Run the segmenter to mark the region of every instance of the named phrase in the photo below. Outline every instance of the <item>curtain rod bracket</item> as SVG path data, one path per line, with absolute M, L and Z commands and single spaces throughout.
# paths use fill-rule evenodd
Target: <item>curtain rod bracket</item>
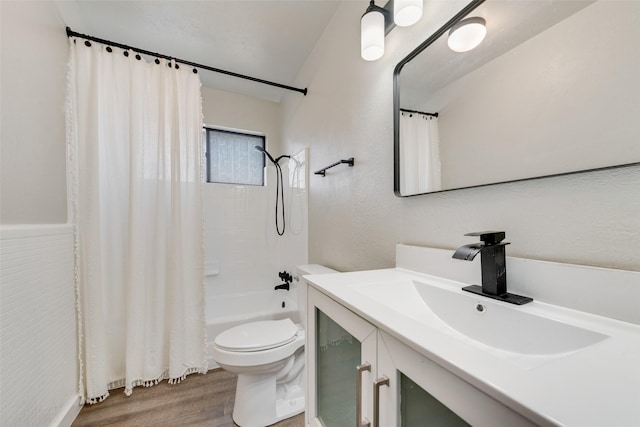
M 122 49 L 135 51 L 135 52 L 151 56 L 158 58 L 162 58 L 175 61 L 190 66 L 226 75 L 280 88 L 301 93 L 306 96 L 308 92 L 307 88 L 299 88 L 270 81 L 237 73 L 208 66 L 185 60 L 180 59 L 166 55 L 141 49 L 99 38 L 92 36 L 79 33 L 72 30 L 67 25 L 66 30 L 67 37 L 77 37 L 107 45 L 118 47 Z

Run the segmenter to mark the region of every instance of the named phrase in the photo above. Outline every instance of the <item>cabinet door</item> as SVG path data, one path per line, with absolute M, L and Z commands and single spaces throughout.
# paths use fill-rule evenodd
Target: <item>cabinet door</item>
M 497 427 L 502 426 L 535 426 L 533 423 L 432 361 L 418 353 L 385 332 L 379 330 L 378 345 L 378 378 L 389 377 L 388 385 L 380 386 L 379 405 L 379 426 L 390 427 L 411 427 L 427 425 L 436 427 L 481 426 Z
M 307 421 L 310 426 L 335 427 L 361 426 L 366 424 L 372 415 L 372 391 L 370 385 L 376 371 L 376 357 L 377 331 L 375 327 L 338 304 L 325 295 L 310 287 L 308 296 L 306 357 L 308 366 Z M 360 412 L 358 421 L 358 407 Z

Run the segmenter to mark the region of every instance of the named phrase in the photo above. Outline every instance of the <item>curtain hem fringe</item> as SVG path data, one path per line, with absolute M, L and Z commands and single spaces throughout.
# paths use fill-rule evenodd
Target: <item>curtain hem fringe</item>
M 133 388 L 139 386 L 150 387 L 158 384 L 167 378 L 169 384 L 174 385 L 179 383 L 186 379 L 187 376 L 194 373 L 206 374 L 207 370 L 206 367 L 196 367 L 188 368 L 181 376 L 170 378 L 168 370 L 165 370 L 161 375 L 154 379 L 148 380 L 142 379 L 136 380 L 127 385 L 126 379 L 120 379 L 112 382 L 107 385 L 108 389 L 111 390 L 125 387 L 124 394 L 129 397 L 133 392 Z M 85 398 L 85 403 L 90 405 L 102 402 L 111 395 L 108 390 L 106 393 L 100 396 L 90 398 L 88 397 Z

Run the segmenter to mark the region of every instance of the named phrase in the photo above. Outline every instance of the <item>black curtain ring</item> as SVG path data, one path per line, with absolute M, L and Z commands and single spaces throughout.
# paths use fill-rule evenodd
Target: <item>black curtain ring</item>
M 87 40 L 85 40 L 85 46 L 90 47 L 91 47 L 91 43 Z
M 175 69 L 179 69 L 179 64 L 176 63 L 175 65 Z
M 154 62 L 159 65 L 160 63 L 160 61 L 157 57 Z
M 141 56 L 138 54 L 137 53 L 135 57 L 137 60 L 141 60 Z
M 193 73 L 196 74 L 198 73 L 198 70 L 195 68 L 193 68 Z
M 126 49 L 123 53 L 125 57 L 128 57 L 129 55 L 129 53 Z
M 111 53 L 113 50 L 110 46 L 107 46 L 106 49 L 107 52 Z

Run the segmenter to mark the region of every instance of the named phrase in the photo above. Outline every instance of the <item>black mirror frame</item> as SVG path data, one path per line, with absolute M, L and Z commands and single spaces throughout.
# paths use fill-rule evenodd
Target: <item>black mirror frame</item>
M 486 1 L 484 0 L 472 0 L 472 1 L 410 53 L 398 63 L 394 69 L 393 80 L 393 87 L 394 141 L 394 192 L 397 197 L 409 197 L 415 195 L 404 195 L 400 194 L 400 151 L 399 128 L 400 106 L 400 99 L 399 75 L 403 67 L 420 53 L 432 44 L 472 11 Z M 416 195 L 432 193 L 421 193 Z M 445 192 L 451 190 L 441 190 Z

